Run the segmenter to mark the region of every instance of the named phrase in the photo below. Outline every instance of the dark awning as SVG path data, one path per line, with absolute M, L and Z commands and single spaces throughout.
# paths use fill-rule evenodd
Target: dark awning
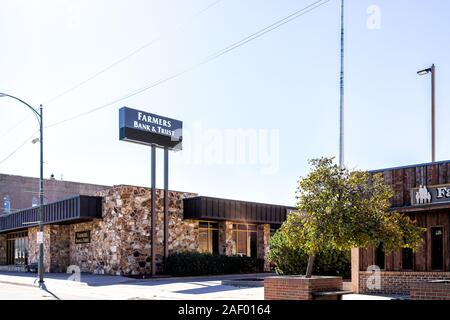
M 102 217 L 102 197 L 97 197 L 80 195 L 78 196 L 51 203 L 47 204 L 43 206 L 43 224 L 58 224 L 73 223 L 81 221 L 86 221 Z M 12 231 L 37 226 L 39 219 L 39 207 L 34 207 L 7 214 L 0 215 L 0 233 Z
M 183 215 L 184 219 L 209 220 L 224 220 L 240 222 L 277 225 L 281 225 L 286 219 L 287 215 L 290 210 L 296 210 L 295 208 L 291 207 L 276 205 L 224 199 L 200 196 L 184 199 L 184 208 Z

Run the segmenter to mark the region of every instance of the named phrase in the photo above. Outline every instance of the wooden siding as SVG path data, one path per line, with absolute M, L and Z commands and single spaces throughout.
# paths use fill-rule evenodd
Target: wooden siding
M 450 205 L 441 204 L 431 205 L 416 210 L 411 204 L 411 189 L 424 185 L 429 186 L 443 184 L 450 184 L 450 161 L 428 164 L 373 171 L 371 173 L 382 173 L 385 180 L 393 189 L 394 195 L 391 201 L 393 208 L 399 211 L 409 215 L 412 219 L 417 221 L 417 225 L 427 228 L 427 232 L 423 235 L 423 244 L 422 248 L 413 254 L 414 271 L 433 271 L 431 268 L 431 227 L 440 226 L 444 228 L 444 271 L 450 271 Z M 402 251 L 398 250 L 386 255 L 386 271 L 402 271 Z M 364 250 L 360 250 L 360 259 L 359 263 L 361 272 L 367 270 L 368 266 L 374 265 L 375 261 L 374 252 L 374 248 Z

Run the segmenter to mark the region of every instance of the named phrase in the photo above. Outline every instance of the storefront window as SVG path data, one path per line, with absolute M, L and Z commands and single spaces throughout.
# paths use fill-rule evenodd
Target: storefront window
M 233 224 L 233 239 L 235 243 L 235 248 L 237 256 L 238 255 L 253 257 L 257 257 L 257 226 L 248 224 Z
M 24 265 L 28 264 L 28 235 L 26 231 L 22 232 L 12 233 L 7 235 L 7 265 Z
M 443 268 L 443 228 L 441 227 L 432 227 L 431 230 L 431 258 L 432 270 L 442 270 Z
M 384 248 L 382 243 L 381 242 L 377 248 L 376 247 L 375 254 L 375 265 L 377 265 L 381 270 L 385 269 L 385 253 Z
M 199 224 L 199 251 L 204 253 L 219 254 L 219 245 L 218 226 L 218 222 L 200 221 Z

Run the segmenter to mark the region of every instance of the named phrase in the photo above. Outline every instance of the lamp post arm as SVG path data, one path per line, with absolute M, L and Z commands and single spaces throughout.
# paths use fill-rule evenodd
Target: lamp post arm
M 11 95 L 0 92 L 0 97 L 4 96 L 7 97 L 14 99 L 20 102 L 28 107 L 35 115 L 40 125 L 41 121 L 41 116 L 39 112 L 27 103 L 21 99 Z

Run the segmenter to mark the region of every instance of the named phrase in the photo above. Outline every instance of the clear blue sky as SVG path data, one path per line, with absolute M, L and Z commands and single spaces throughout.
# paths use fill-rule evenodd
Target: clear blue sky
M 209 63 L 166 83 L 84 117 L 47 129 L 45 133 L 45 175 L 63 176 L 65 180 L 107 184 L 128 184 L 149 186 L 150 182 L 150 149 L 143 146 L 118 141 L 118 109 L 124 105 L 183 120 L 186 133 L 184 151 L 171 157 L 170 188 L 207 195 L 293 205 L 297 179 L 308 172 L 307 159 L 323 156 L 338 156 L 339 63 L 339 0 L 333 0 L 321 7 Z M 85 79 L 155 38 L 160 40 L 77 89 L 45 106 L 45 123 L 50 124 L 99 106 L 196 63 L 213 53 L 313 2 L 304 0 L 223 0 L 201 14 L 196 14 L 215 0 L 91 1 L 3 1 L 0 16 L 0 90 L 18 96 L 36 106 Z M 439 0 L 420 1 L 416 0 L 347 0 L 345 148 L 346 163 L 350 168 L 373 169 L 430 161 L 430 77 L 417 77 L 416 71 L 435 63 L 437 68 L 437 160 L 450 159 L 450 142 L 447 122 L 450 117 L 450 30 L 450 2 Z M 278 130 L 279 146 L 272 145 L 272 150 L 279 160 L 278 169 L 269 174 L 262 172 L 260 163 L 229 164 L 207 161 L 201 153 L 197 161 L 186 161 L 185 154 L 199 149 L 193 133 L 198 123 L 213 136 L 197 136 L 201 143 L 220 141 L 227 129 Z M 6 157 L 38 128 L 30 112 L 11 100 L 0 98 L 0 159 Z M 39 146 L 28 143 L 0 166 L 1 173 L 38 176 Z M 368 7 L 377 5 L 381 11 L 380 29 L 368 28 Z M 158 187 L 162 187 L 162 152 L 159 152 Z

